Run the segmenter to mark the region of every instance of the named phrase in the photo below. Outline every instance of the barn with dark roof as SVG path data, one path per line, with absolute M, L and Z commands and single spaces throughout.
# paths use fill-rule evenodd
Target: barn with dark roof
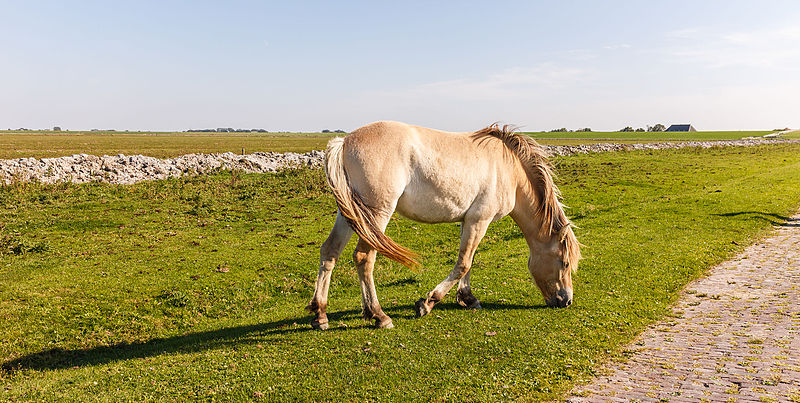
M 696 129 L 690 124 L 674 124 L 665 130 L 668 132 L 683 132 L 696 131 Z

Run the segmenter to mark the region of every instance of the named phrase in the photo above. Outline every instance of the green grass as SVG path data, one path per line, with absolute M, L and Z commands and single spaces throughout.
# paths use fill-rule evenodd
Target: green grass
M 98 184 L 70 185 L 19 184 L 0 189 L 0 354 L 0 400 L 48 401 L 239 400 L 263 397 L 264 401 L 349 400 L 485 401 L 553 399 L 592 374 L 603 361 L 621 354 L 622 347 L 648 324 L 666 314 L 679 289 L 714 264 L 725 259 L 795 211 L 800 201 L 800 144 L 593 154 L 556 159 L 559 182 L 586 256 L 574 278 L 575 301 L 569 309 L 548 309 L 526 272 L 527 250 L 518 228 L 507 218 L 492 225 L 479 249 L 472 279 L 475 295 L 483 301 L 483 311 L 459 309 L 451 293 L 427 318 L 414 318 L 413 303 L 448 274 L 458 251 L 458 224 L 424 225 L 401 219 L 391 221 L 387 233 L 422 254 L 424 266 L 416 273 L 379 257 L 375 274 L 380 300 L 397 328 L 379 331 L 360 319 L 358 280 L 351 259 L 352 241 L 333 275 L 329 313 L 332 328 L 325 332 L 312 331 L 303 308 L 310 298 L 318 265 L 318 248 L 333 223 L 335 207 L 318 169 L 255 176 L 231 173 L 120 186 Z
M 0 159 L 28 157 L 45 158 L 85 153 L 94 155 L 141 154 L 161 158 L 173 157 L 190 153 L 211 153 L 232 152 L 240 154 L 244 148 L 245 153 L 262 152 L 304 152 L 324 149 L 327 142 L 335 134 L 311 133 L 254 133 L 244 134 L 222 133 L 173 133 L 73 132 L 0 132 Z
M 796 130 L 796 131 L 791 132 L 781 135 L 780 138 L 795 139 L 800 139 L 800 130 Z
M 246 134 L 224 133 L 146 132 L 72 132 L 0 131 L 0 159 L 31 157 L 41 158 L 56 157 L 83 153 L 96 155 L 141 154 L 162 158 L 173 157 L 190 153 L 247 152 L 305 152 L 324 149 L 328 140 L 337 134 L 309 133 L 252 133 Z M 672 141 L 739 139 L 748 136 L 760 136 L 770 132 L 737 132 L 642 133 L 594 132 L 549 133 L 543 132 L 527 133 L 544 145 L 568 145 L 591 144 L 601 142 L 632 143 Z M 800 138 L 800 131 L 783 136 L 787 138 Z
M 580 139 L 603 140 L 615 141 L 619 140 L 636 141 L 679 141 L 702 140 L 737 140 L 746 137 L 759 137 L 773 132 L 769 131 L 698 131 L 696 132 L 536 132 L 526 133 L 537 139 Z

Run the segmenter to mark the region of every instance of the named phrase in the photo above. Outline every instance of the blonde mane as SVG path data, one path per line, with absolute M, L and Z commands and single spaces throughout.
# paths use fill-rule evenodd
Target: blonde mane
M 472 137 L 478 141 L 491 137 L 501 140 L 504 144 L 520 161 L 526 173 L 530 186 L 526 191 L 532 194 L 537 203 L 534 209 L 534 215 L 542 222 L 539 235 L 542 239 L 557 235 L 561 243 L 564 259 L 574 271 L 581 257 L 580 246 L 572 230 L 572 224 L 566 215 L 560 202 L 561 195 L 559 190 L 553 181 L 553 171 L 545 150 L 531 137 L 518 133 L 516 127 L 504 124 L 501 128 L 496 122 L 486 127 L 473 133 Z

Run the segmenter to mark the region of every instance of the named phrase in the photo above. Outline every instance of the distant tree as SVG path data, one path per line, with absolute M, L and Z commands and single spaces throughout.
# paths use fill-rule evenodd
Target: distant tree
M 335 133 L 347 133 L 344 130 L 338 129 L 333 132 Z
M 653 126 L 648 126 L 647 131 L 654 132 L 661 132 L 666 130 L 666 127 L 662 124 L 658 123 L 660 124 L 656 124 Z
M 619 130 L 621 132 L 634 132 L 634 130 L 631 126 L 627 126 Z
M 328 129 L 324 129 L 323 128 L 322 133 L 330 133 L 332 132 Z
M 53 129 L 53 131 L 62 131 L 61 127 L 57 126 L 54 126 Z
M 554 129 L 549 132 L 568 132 L 568 129 L 564 128 L 560 128 L 558 129 Z
M 579 132 L 592 132 L 592 129 L 587 127 L 585 128 L 577 129 L 574 131 Z
M 643 128 L 638 128 L 634 131 L 639 132 L 644 132 L 647 131 Z

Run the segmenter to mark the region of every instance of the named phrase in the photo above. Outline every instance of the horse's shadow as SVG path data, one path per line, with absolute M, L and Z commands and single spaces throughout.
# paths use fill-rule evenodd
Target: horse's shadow
M 756 219 L 761 219 L 767 221 L 774 226 L 789 227 L 800 227 L 800 219 L 785 216 L 773 213 L 769 213 L 753 211 L 743 211 L 739 212 L 733 212 L 729 213 L 713 214 L 714 216 L 725 217 L 734 217 L 744 215 L 748 215 Z
M 269 336 L 278 336 L 308 331 L 312 330 L 310 326 L 306 328 L 292 326 L 309 316 L 279 320 L 267 323 L 239 326 L 162 338 L 155 338 L 147 341 L 106 345 L 83 349 L 63 349 L 58 347 L 36 353 L 26 355 L 2 364 L 2 370 L 15 371 L 26 369 L 41 370 L 51 370 L 100 365 L 112 362 L 144 358 L 181 351 L 186 352 L 197 351 L 216 348 L 228 345 L 253 343 L 262 341 Z M 338 314 L 342 317 L 356 311 L 346 311 Z
M 178 352 L 193 352 L 240 344 L 255 344 L 269 342 L 271 338 L 292 334 L 314 331 L 309 324 L 312 316 L 304 315 L 296 317 L 265 323 L 230 327 L 163 338 L 155 338 L 147 341 L 106 345 L 83 349 L 72 349 L 54 348 L 35 353 L 31 353 L 3 363 L 0 367 L 3 371 L 13 372 L 21 370 L 53 370 L 101 365 L 113 362 L 135 359 L 143 359 L 160 355 Z M 394 318 L 415 319 L 413 304 L 392 306 L 383 309 Z M 500 303 L 482 303 L 484 309 L 508 310 L 545 308 L 545 306 L 529 306 Z M 330 323 L 352 319 L 361 315 L 360 310 L 347 310 L 328 313 Z M 364 321 L 362 326 L 347 327 L 343 326 L 332 327 L 324 332 L 339 332 L 372 327 L 371 322 Z M 436 310 L 445 310 L 466 309 L 455 303 L 441 303 L 436 306 Z

